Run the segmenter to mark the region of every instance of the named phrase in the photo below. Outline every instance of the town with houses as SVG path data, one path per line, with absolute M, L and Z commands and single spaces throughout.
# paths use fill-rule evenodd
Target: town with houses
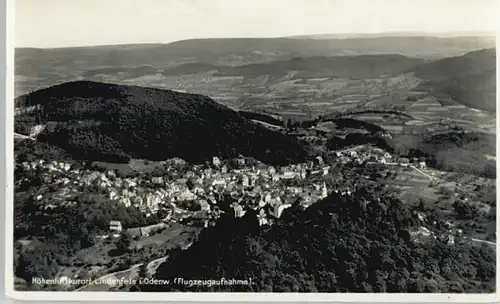
M 313 161 L 280 167 L 269 166 L 254 160 L 250 164 L 244 156 L 236 159 L 237 167 L 230 169 L 226 161 L 213 157 L 212 161 L 202 165 L 188 165 L 179 158 L 163 162 L 165 169 L 163 175 L 154 175 L 146 177 L 121 177 L 113 170 L 76 169 L 74 164 L 53 161 L 47 162 L 41 159 L 20 164 L 24 170 L 36 170 L 43 173 L 44 183 L 56 185 L 59 190 L 56 195 L 45 193 L 36 194 L 36 200 L 49 199 L 50 203 L 44 205 L 45 210 L 62 206 L 70 207 L 78 202 L 71 200 L 73 194 L 91 189 L 128 208 L 137 208 L 148 217 L 161 211 L 166 215 L 159 224 L 163 225 L 173 222 L 180 222 L 205 227 L 212 226 L 223 211 L 218 204 L 226 194 L 231 198 L 230 210 L 234 213 L 235 218 L 242 218 L 248 210 L 255 210 L 259 226 L 270 225 L 282 215 L 283 211 L 299 201 L 303 209 L 326 197 L 333 191 L 342 195 L 349 195 L 363 184 L 361 179 L 357 185 L 351 185 L 339 175 L 337 164 L 353 164 L 357 166 L 375 164 L 390 166 L 412 167 L 417 170 L 425 168 L 425 159 L 415 159 L 399 158 L 378 148 L 367 146 L 358 146 L 333 152 L 335 161 L 327 162 L 320 155 Z M 454 244 L 454 238 L 463 236 L 461 229 L 452 230 L 452 224 L 448 223 L 449 232 L 439 236 L 445 243 Z M 109 221 L 109 231 L 117 238 L 125 229 L 120 221 Z M 431 237 L 438 238 L 428 229 L 423 226 L 413 234 L 416 241 Z M 418 214 L 422 223 L 426 222 L 424 214 Z
M 165 236 L 178 229 L 199 231 L 204 228 L 215 226 L 221 214 L 228 213 L 237 219 L 249 214 L 256 217 L 256 221 L 260 227 L 272 226 L 283 214 L 286 209 L 298 205 L 304 209 L 334 193 L 347 197 L 355 198 L 359 189 L 378 189 L 398 196 L 401 189 L 397 183 L 382 181 L 385 173 L 393 177 L 415 174 L 431 184 L 436 181 L 437 189 L 447 184 L 440 172 L 427 167 L 425 158 L 405 158 L 371 145 L 359 145 L 325 153 L 309 161 L 285 166 L 272 166 L 244 156 L 225 160 L 215 157 L 202 164 L 190 164 L 178 158 L 157 162 L 133 160 L 128 164 L 119 164 L 100 162 L 91 163 L 70 161 L 51 161 L 40 159 L 16 162 L 17 170 L 23 178 L 15 179 L 21 188 L 23 183 L 31 183 L 34 175 L 41 178 L 41 185 L 32 196 L 47 214 L 77 205 L 82 197 L 99 197 L 99 202 L 113 202 L 126 208 L 133 208 L 132 213 L 140 214 L 149 219 L 138 226 L 129 227 L 113 216 L 105 229 L 102 225 L 93 236 L 100 246 L 106 246 L 112 238 L 119 243 L 123 236 L 130 236 L 135 241 L 133 248 L 142 248 L 137 244 L 151 242 L 159 232 L 163 241 L 163 231 L 167 229 Z M 495 246 L 492 241 L 472 237 L 469 230 L 454 220 L 437 220 L 427 212 L 414 210 L 413 216 L 418 219 L 419 225 L 408 232 L 410 239 L 416 243 L 438 242 L 450 246 L 471 242 Z M 456 200 L 477 201 L 469 188 L 478 186 L 475 182 L 470 184 L 457 183 L 454 191 L 450 195 Z M 191 246 L 196 237 L 176 242 L 177 249 L 185 250 Z M 482 215 L 489 214 L 491 206 L 478 202 Z M 148 170 L 138 164 L 155 170 Z M 159 257 L 152 255 L 149 259 Z M 131 169 L 122 171 L 124 167 Z

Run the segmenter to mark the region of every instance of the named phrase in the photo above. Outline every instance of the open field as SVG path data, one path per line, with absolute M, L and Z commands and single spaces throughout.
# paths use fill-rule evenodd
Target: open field
M 173 223 L 164 230 L 159 233 L 148 236 L 141 237 L 131 243 L 130 248 L 135 251 L 143 249 L 145 247 L 155 248 L 155 246 L 160 246 L 164 249 L 171 249 L 184 247 L 190 244 L 193 240 L 194 235 L 200 230 L 199 228 Z M 139 271 L 139 267 L 145 262 L 138 262 L 123 270 L 115 271 L 108 274 L 103 274 L 102 271 L 110 268 L 101 267 L 96 271 L 87 273 L 87 276 L 91 276 L 105 282 L 100 284 L 92 284 L 78 288 L 77 291 L 109 291 L 118 288 L 127 286 L 112 285 L 113 281 L 138 279 Z M 160 257 L 146 262 L 149 273 L 153 275 L 157 267 L 165 261 L 166 257 Z M 107 256 L 107 253 L 101 252 L 94 252 L 97 245 L 81 253 L 85 256 Z M 105 248 L 111 250 L 114 248 L 112 244 L 104 247 Z M 78 272 L 72 271 L 73 274 L 78 274 Z M 86 261 L 87 264 L 92 261 Z
M 410 73 L 394 77 L 357 80 L 329 77 L 305 79 L 288 79 L 287 77 L 275 79 L 263 77 L 259 78 L 243 76 L 214 76 L 212 71 L 201 74 L 174 76 L 151 75 L 132 79 L 118 80 L 113 78 L 109 81 L 144 86 L 153 86 L 206 95 L 236 110 L 241 109 L 255 111 L 270 110 L 285 117 L 301 116 L 306 115 L 312 117 L 326 113 L 350 111 L 357 109 L 392 109 L 400 107 L 408 114 L 414 116 L 414 120 L 402 120 L 395 124 L 386 125 L 388 131 L 398 133 L 402 132 L 402 125 L 415 126 L 431 128 L 431 124 L 438 124 L 445 120 L 448 124 L 452 123 L 469 129 L 483 123 L 483 132 L 491 132 L 493 128 L 488 128 L 487 123 L 495 118 L 490 113 L 465 107 L 461 105 L 450 104 L 427 93 L 411 91 L 419 84 L 420 80 Z M 357 118 L 378 124 L 384 117 L 379 115 L 364 115 Z
M 185 58 L 175 62 L 167 62 L 161 66 L 150 63 L 116 68 L 108 67 L 90 68 L 81 75 L 70 73 L 63 68 L 56 70 L 56 77 L 66 77 L 72 80 L 80 79 L 159 88 L 206 95 L 235 110 L 270 111 L 288 118 L 304 116 L 311 118 L 328 113 L 339 113 L 361 109 L 399 109 L 412 116 L 414 119 L 387 122 L 386 117 L 374 115 L 357 116 L 357 119 L 384 125 L 389 132 L 398 133 L 409 130 L 420 132 L 424 130 L 432 131 L 438 123 L 453 124 L 470 130 L 474 129 L 490 133 L 494 131 L 490 122 L 494 120 L 494 113 L 470 108 L 460 104 L 451 97 L 437 97 L 420 87 L 424 81 L 421 75 L 412 71 L 397 73 L 391 75 L 382 73 L 375 76 L 370 71 L 364 72 L 363 77 L 347 77 L 363 70 L 355 63 L 349 70 L 345 77 L 339 76 L 318 77 L 310 73 L 300 72 L 301 68 L 313 68 L 299 59 L 281 63 L 265 59 L 266 64 L 231 67 L 197 62 Z M 25 89 L 31 82 L 40 85 L 40 75 L 34 75 L 21 71 L 17 77 L 17 84 Z M 315 57 L 310 64 L 321 59 L 315 68 L 322 69 L 322 63 L 336 62 L 336 57 Z M 283 72 L 274 74 L 273 64 Z M 364 60 L 362 56 L 355 61 Z
M 394 175 L 390 180 L 386 182 L 400 191 L 401 197 L 406 203 L 415 206 L 423 203 L 424 208 L 431 212 L 436 212 L 441 218 L 450 223 L 451 226 L 462 229 L 465 236 L 482 240 L 495 240 L 494 235 L 496 231 L 495 224 L 491 219 L 495 217 L 495 205 L 496 181 L 493 179 L 483 178 L 472 175 L 459 174 L 451 172 L 447 172 L 431 169 L 418 169 L 422 174 L 408 167 L 402 168 L 394 165 L 390 170 Z M 474 217 L 466 219 L 462 218 L 456 214 L 454 202 L 463 201 L 473 205 L 479 211 Z
M 139 249 L 148 245 L 160 245 L 165 246 L 168 248 L 174 248 L 177 246 L 183 246 L 189 243 L 193 237 L 200 229 L 196 227 L 190 226 L 186 226 L 175 223 L 173 223 L 163 231 L 160 233 L 145 237 L 142 237 L 138 240 L 132 242 L 131 247 Z

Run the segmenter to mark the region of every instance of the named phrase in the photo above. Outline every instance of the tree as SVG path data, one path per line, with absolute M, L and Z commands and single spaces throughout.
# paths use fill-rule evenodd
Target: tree
M 189 190 L 193 190 L 195 185 L 195 184 L 192 178 L 189 178 L 186 182 L 186 186 L 187 186 Z
M 136 284 L 134 285 L 132 285 L 129 290 L 129 292 L 140 292 L 141 290 L 141 288 Z
M 496 168 L 495 164 L 494 164 L 489 163 L 484 166 L 484 175 L 487 177 L 492 178 L 496 178 Z
M 478 214 L 478 210 L 476 206 L 460 201 L 456 201 L 453 205 L 454 208 L 458 218 L 461 219 L 471 219 L 477 216 Z
M 82 232 L 82 237 L 80 241 L 80 244 L 82 248 L 85 248 L 92 247 L 95 243 L 94 237 L 89 233 L 88 229 L 84 228 Z
M 116 244 L 116 248 L 120 253 L 124 253 L 129 251 L 129 247 L 131 243 L 131 238 L 130 234 L 126 233 L 123 233 L 118 240 Z
M 18 259 L 17 266 L 15 269 L 15 274 L 30 283 L 32 278 L 36 276 L 37 272 L 35 266 L 35 262 L 34 264 L 32 260 L 30 257 L 29 258 L 27 253 L 22 252 L 19 257 Z
M 38 247 L 32 250 L 21 252 L 18 259 L 17 266 L 15 270 L 16 275 L 24 279 L 30 285 L 33 277 L 40 277 L 51 278 L 58 272 L 59 266 L 55 261 L 53 252 L 47 248 L 38 248 Z
M 421 197 L 419 200 L 418 209 L 416 209 L 420 211 L 423 212 L 425 211 L 425 203 L 423 199 Z
M 149 273 L 146 263 L 144 263 L 140 266 L 139 271 L 139 277 L 140 279 L 149 278 Z
M 415 279 L 412 279 L 410 282 L 409 290 L 407 291 L 411 292 L 416 293 L 414 292 L 420 293 L 426 291 L 424 290 L 425 286 L 425 281 L 419 278 Z

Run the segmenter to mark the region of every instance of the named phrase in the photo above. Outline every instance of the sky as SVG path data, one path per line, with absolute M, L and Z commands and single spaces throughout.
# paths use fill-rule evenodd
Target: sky
M 409 31 L 428 32 L 477 31 L 494 31 L 497 27 L 495 15 L 500 7 L 496 0 L 247 0 L 45 0 L 15 0 L 15 27 L 14 31 L 16 47 L 32 47 L 47 48 L 140 43 L 164 43 L 193 38 L 252 37 L 274 37 L 298 35 L 348 33 L 373 33 Z

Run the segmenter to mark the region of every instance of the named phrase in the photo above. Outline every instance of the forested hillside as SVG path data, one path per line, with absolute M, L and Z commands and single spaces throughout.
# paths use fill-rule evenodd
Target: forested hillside
M 425 81 L 415 89 L 417 90 L 429 92 L 438 97 L 443 98 L 450 98 L 472 108 L 481 109 L 489 111 L 496 111 L 496 49 L 487 49 L 485 50 L 476 51 L 457 57 L 447 58 L 419 66 L 415 70 L 416 75 Z
M 467 292 L 494 290 L 495 272 L 495 252 L 487 247 L 464 245 L 447 246 L 435 240 L 424 243 L 416 243 L 411 240 L 410 231 L 419 225 L 417 216 L 397 199 L 372 193 L 363 188 L 350 197 L 333 194 L 302 212 L 296 206 L 286 210 L 280 222 L 271 228 L 260 230 L 254 215 L 249 213 L 241 219 L 234 219 L 231 215 L 221 218 L 215 227 L 204 230 L 197 241 L 187 251 L 179 252 L 157 270 L 156 278 L 171 279 L 182 276 L 184 280 L 195 279 L 234 278 L 244 280 L 252 279 L 253 284 L 249 286 L 170 286 L 144 286 L 143 290 L 154 291 L 178 290 L 187 291 L 234 291 L 311 292 Z
M 395 76 L 402 72 L 424 63 L 424 59 L 411 58 L 400 55 L 392 55 L 371 55 L 349 56 L 325 57 L 296 58 L 286 61 L 281 61 L 264 64 L 254 64 L 230 68 L 231 67 L 220 67 L 218 70 L 218 75 L 227 76 L 244 76 L 248 77 L 255 76 L 268 75 L 276 77 L 282 77 L 291 72 L 297 72 L 296 78 L 335 77 L 340 78 L 359 79 L 374 78 L 384 75 Z
M 403 135 L 396 136 L 391 140 L 387 141 L 396 154 L 412 157 L 426 157 L 429 165 L 441 170 L 480 175 L 492 178 L 496 178 L 496 161 L 487 158 L 486 155 L 496 155 L 495 136 L 490 134 L 474 132 L 466 132 L 461 129 L 457 129 L 435 134 Z
M 205 96 L 157 89 L 82 81 L 58 85 L 19 97 L 15 103 L 20 106 L 40 105 L 39 110 L 16 116 L 16 128 L 18 132 L 29 130 L 35 124 L 46 124 L 45 132 L 39 135 L 38 139 L 62 148 L 75 158 L 82 159 L 127 162 L 129 158 L 141 158 L 153 160 L 162 160 L 174 157 L 179 157 L 192 162 L 199 162 L 207 160 L 214 156 L 231 157 L 242 155 L 253 157 L 267 163 L 280 164 L 304 160 L 306 152 L 296 139 L 265 128 Z

